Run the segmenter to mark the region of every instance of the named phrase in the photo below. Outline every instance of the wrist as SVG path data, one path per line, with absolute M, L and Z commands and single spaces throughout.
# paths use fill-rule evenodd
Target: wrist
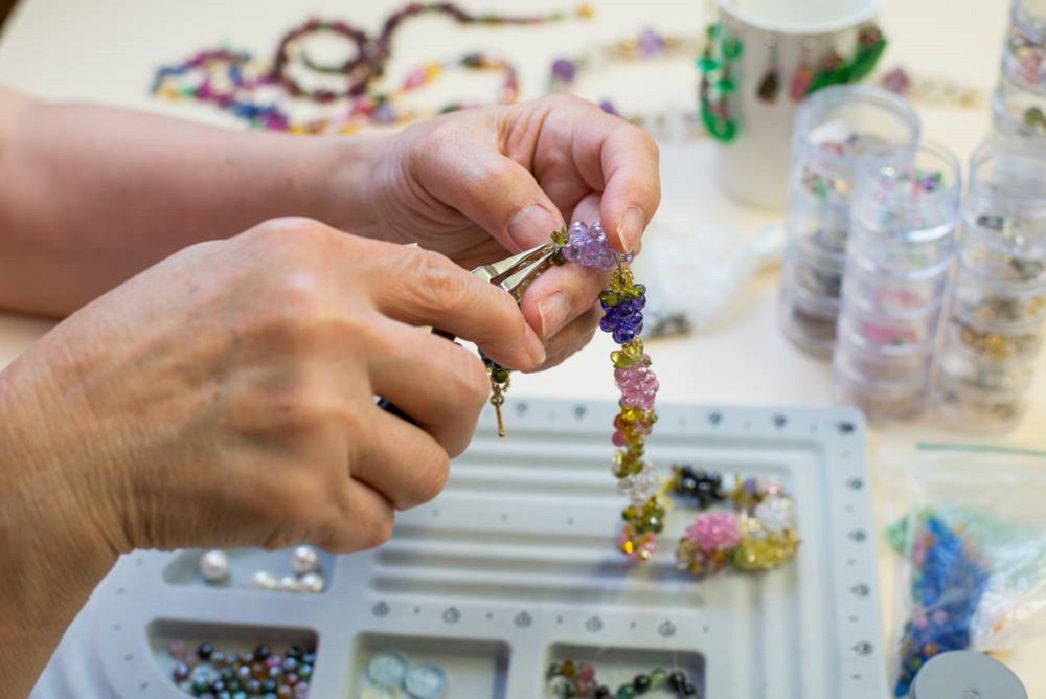
M 373 178 L 392 135 L 364 135 L 349 137 L 333 137 L 321 139 L 323 157 L 327 162 L 320 171 L 320 185 L 324 212 L 317 218 L 323 222 L 344 231 L 365 237 L 378 239 L 382 237 L 381 222 L 372 192 Z

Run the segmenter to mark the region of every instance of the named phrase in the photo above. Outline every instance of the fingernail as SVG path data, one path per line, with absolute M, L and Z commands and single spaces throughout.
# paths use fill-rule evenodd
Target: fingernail
M 531 329 L 529 325 L 526 325 L 525 332 L 525 343 L 527 353 L 532 363 L 532 367 L 537 367 L 544 363 L 546 358 L 546 350 L 544 344 L 535 332 Z
M 552 232 L 562 227 L 562 221 L 538 204 L 531 204 L 522 209 L 511 218 L 507 226 L 507 232 L 510 238 L 522 248 L 527 248 L 545 241 Z
M 638 207 L 630 207 L 623 216 L 621 224 L 618 231 L 620 240 L 626 252 L 631 252 L 635 250 L 640 240 L 643 230 L 645 221 L 645 217 L 642 212 Z
M 568 318 L 570 311 L 570 306 L 563 292 L 557 290 L 540 301 L 538 307 L 541 324 L 541 335 L 547 339 L 563 328 Z

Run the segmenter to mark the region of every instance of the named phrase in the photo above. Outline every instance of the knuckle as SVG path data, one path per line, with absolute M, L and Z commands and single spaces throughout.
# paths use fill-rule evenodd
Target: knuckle
M 468 301 L 468 274 L 443 255 L 430 251 L 416 250 L 407 259 L 410 274 L 419 284 L 419 288 L 431 302 L 450 308 L 458 308 Z
M 394 516 L 391 509 L 385 509 L 380 514 L 367 518 L 361 525 L 360 537 L 363 548 L 373 548 L 382 545 L 391 538 L 394 525 Z
M 450 467 L 450 456 L 440 448 L 433 448 L 433 454 L 421 468 L 416 481 L 417 487 L 415 495 L 418 504 L 429 502 L 442 492 L 448 482 Z

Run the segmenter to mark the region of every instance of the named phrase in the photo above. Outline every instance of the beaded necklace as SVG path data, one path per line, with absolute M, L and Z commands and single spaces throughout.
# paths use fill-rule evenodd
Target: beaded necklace
M 451 69 L 500 72 L 504 75 L 495 100 L 500 104 L 513 104 L 519 96 L 518 73 L 505 59 L 474 51 L 452 61 L 429 61 L 410 72 L 399 88 L 383 92 L 373 86 L 384 74 L 391 55 L 394 35 L 407 19 L 427 14 L 447 16 L 458 24 L 492 26 L 526 26 L 564 21 L 572 15 L 562 12 L 531 16 L 506 16 L 470 13 L 449 2 L 413 2 L 388 17 L 377 36 L 371 37 L 365 31 L 341 20 L 310 19 L 284 33 L 269 64 L 256 60 L 252 53 L 222 48 L 202 51 L 182 62 L 157 68 L 151 92 L 166 98 L 207 102 L 257 128 L 298 133 L 354 133 L 367 124 L 401 123 L 429 115 L 478 105 L 454 102 L 434 110 L 414 110 L 397 105 L 402 95 L 432 83 L 439 76 Z M 308 49 L 312 38 L 338 36 L 354 47 L 354 53 L 340 62 L 321 62 Z M 304 119 L 295 117 L 292 106 L 324 110 L 325 114 Z M 578 6 L 573 16 L 589 19 L 593 13 L 588 4 Z

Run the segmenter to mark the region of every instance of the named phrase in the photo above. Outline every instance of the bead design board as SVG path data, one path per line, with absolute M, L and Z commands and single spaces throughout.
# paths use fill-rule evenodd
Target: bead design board
M 76 689 L 56 696 L 176 699 L 184 696 L 172 682 L 164 649 L 169 639 L 206 640 L 235 649 L 239 643 L 315 641 L 318 655 L 310 695 L 315 699 L 359 699 L 367 685 L 365 667 L 374 650 L 395 648 L 415 662 L 435 662 L 445 669 L 451 699 L 536 699 L 545 695 L 545 670 L 550 662 L 567 658 L 594 662 L 598 680 L 611 686 L 658 667 L 683 670 L 709 699 L 880 699 L 887 694 L 865 457 L 865 432 L 860 413 L 849 409 L 664 406 L 649 445 L 650 458 L 666 474 L 674 461 L 705 469 L 775 477 L 795 496 L 800 546 L 795 563 L 763 574 L 723 573 L 699 582 L 673 568 L 674 543 L 696 512 L 682 507 L 669 514 L 655 561 L 639 568 L 628 564 L 613 547 L 623 496 L 617 495 L 609 468 L 612 403 L 509 400 L 506 439 L 495 437 L 492 414 L 485 414 L 473 447 L 453 464 L 449 487 L 435 502 L 400 516 L 392 539 L 379 550 L 321 560 L 329 583 L 319 595 L 258 590 L 246 586 L 252 570 L 287 566 L 287 552 L 232 551 L 230 587 L 206 587 L 195 568 L 201 551 L 137 552 L 123 558 L 95 594 L 41 685 Z

